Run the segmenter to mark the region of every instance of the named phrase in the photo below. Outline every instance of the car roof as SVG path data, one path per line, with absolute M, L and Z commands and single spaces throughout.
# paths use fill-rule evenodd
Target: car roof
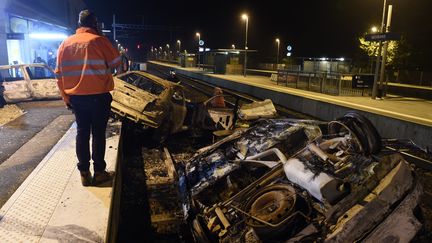
M 135 73 L 146 77 L 165 87 L 181 87 L 181 85 L 171 82 L 156 76 L 147 72 L 139 71 L 128 71 L 128 72 L 120 74 L 121 75 L 115 76 L 115 78 L 119 78 L 126 75 L 131 73 Z
M 6 65 L 0 65 L 0 69 L 18 68 L 21 67 L 49 67 L 45 64 L 41 63 L 35 63 L 31 64 L 22 64 Z

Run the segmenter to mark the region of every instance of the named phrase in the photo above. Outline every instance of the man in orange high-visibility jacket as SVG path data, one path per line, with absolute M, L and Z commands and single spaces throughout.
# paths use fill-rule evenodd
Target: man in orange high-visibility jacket
M 82 10 L 79 15 L 79 27 L 74 35 L 67 38 L 59 47 L 58 52 L 56 72 L 58 80 L 58 86 L 60 90 L 64 101 L 68 107 L 72 109 L 75 115 L 77 125 L 76 148 L 76 153 L 78 160 L 78 168 L 81 174 L 81 178 L 83 186 L 96 185 L 112 179 L 112 173 L 105 171 L 106 167 L 106 163 L 104 159 L 106 142 L 105 133 L 110 111 L 110 106 L 112 98 L 109 92 L 113 90 L 114 84 L 111 69 L 121 65 L 121 59 L 119 53 L 112 45 L 107 38 L 98 33 L 97 20 L 94 14 L 88 10 Z M 94 173 L 92 178 L 90 171 L 90 147 L 89 149 L 90 132 L 92 135 L 92 153 L 91 157 L 93 161 Z

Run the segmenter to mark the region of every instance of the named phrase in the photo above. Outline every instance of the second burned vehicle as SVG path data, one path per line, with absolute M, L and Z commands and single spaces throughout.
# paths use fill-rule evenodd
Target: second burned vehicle
M 415 216 L 422 190 L 411 167 L 399 154 L 381 149 L 381 139 L 374 127 L 367 119 L 356 113 L 349 113 L 340 119 L 329 122 L 306 120 L 276 119 L 262 119 L 248 130 L 241 130 L 212 145 L 199 150 L 196 155 L 184 163 L 185 169 L 183 175 L 188 189 L 189 205 L 188 215 L 196 242 L 308 242 L 312 241 L 325 242 L 381 242 L 389 239 L 399 242 L 407 242 L 413 238 L 421 227 L 419 219 Z
M 132 71 L 114 77 L 115 88 L 112 94 L 113 98 L 111 109 L 114 113 L 151 128 L 158 128 L 167 134 L 175 133 L 181 130 L 185 119 L 187 110 L 186 107 L 184 94 L 182 86 L 157 77 L 148 73 L 137 71 Z

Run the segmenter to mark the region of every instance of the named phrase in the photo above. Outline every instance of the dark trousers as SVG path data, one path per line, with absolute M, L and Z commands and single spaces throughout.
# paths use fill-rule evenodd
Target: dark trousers
M 90 163 L 90 147 L 89 149 L 90 132 L 92 135 L 92 157 L 95 172 L 99 172 L 104 171 L 106 167 L 106 163 L 104 159 L 105 154 L 106 140 L 105 134 L 110 111 L 110 106 L 112 99 L 111 93 L 103 93 L 105 94 L 89 95 L 75 95 L 70 97 L 70 102 L 76 118 L 77 127 L 76 146 L 76 153 L 78 158 L 78 162 L 77 166 L 80 171 L 89 171 Z

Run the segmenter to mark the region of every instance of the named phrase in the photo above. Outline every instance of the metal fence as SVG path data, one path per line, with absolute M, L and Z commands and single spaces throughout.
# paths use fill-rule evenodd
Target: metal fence
M 296 71 L 278 70 L 278 73 L 276 83 L 282 85 L 289 87 L 294 88 L 316 92 L 332 95 L 343 96 L 371 96 L 371 88 L 354 88 L 352 79 L 353 75 L 340 74 L 321 72 L 304 72 Z

